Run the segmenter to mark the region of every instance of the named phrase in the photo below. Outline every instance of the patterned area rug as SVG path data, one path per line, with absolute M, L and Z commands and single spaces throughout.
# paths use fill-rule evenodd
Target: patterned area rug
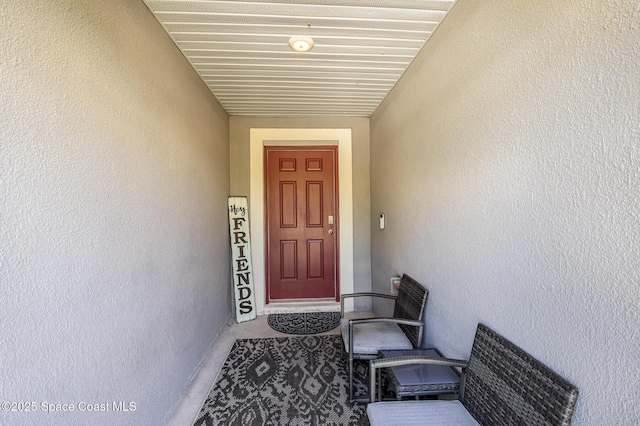
M 340 313 L 336 312 L 310 312 L 308 313 L 298 313 L 272 314 L 268 315 L 267 320 L 270 327 L 277 331 L 289 334 L 303 335 L 316 334 L 331 330 L 339 326 L 340 322 Z
M 350 404 L 348 400 L 348 377 L 347 364 L 341 353 L 340 335 L 324 335 L 257 339 L 241 339 L 236 341 L 212 389 L 199 414 L 194 426 L 231 425 L 246 426 L 281 425 L 369 425 L 364 404 Z M 356 375 L 355 383 L 359 393 L 367 391 L 362 376 Z

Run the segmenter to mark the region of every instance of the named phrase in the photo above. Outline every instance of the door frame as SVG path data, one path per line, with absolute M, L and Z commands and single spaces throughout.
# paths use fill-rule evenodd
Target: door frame
M 341 229 L 338 251 L 339 259 L 339 290 L 341 294 L 354 293 L 353 234 L 352 142 L 351 129 L 346 128 L 338 129 L 306 128 L 251 128 L 250 133 L 250 186 L 249 209 L 252 245 L 252 259 L 254 274 L 254 288 L 256 296 L 256 307 L 258 315 L 282 311 L 282 303 L 273 302 L 266 306 L 265 254 L 264 249 L 265 245 L 264 178 L 264 146 L 293 146 L 338 145 L 338 184 L 339 221 Z M 334 310 L 340 306 L 338 302 L 326 303 L 304 302 L 297 304 L 284 302 L 287 312 L 322 310 Z M 353 299 L 347 299 L 345 306 L 347 310 L 353 310 Z
M 333 262 L 334 263 L 333 274 L 335 297 L 329 298 L 306 298 L 298 299 L 307 302 L 318 301 L 332 299 L 339 303 L 340 299 L 340 261 L 339 257 L 340 247 L 340 218 L 339 195 L 339 162 L 337 145 L 323 145 L 264 145 L 263 149 L 264 185 L 265 190 L 264 195 L 265 231 L 265 304 L 278 303 L 278 300 L 271 301 L 269 295 L 270 291 L 269 286 L 269 233 L 267 199 L 267 183 L 268 179 L 267 160 L 266 155 L 267 151 L 274 152 L 300 151 L 309 152 L 328 151 L 332 152 L 333 162 L 333 188 L 332 192 L 333 196 L 334 214 L 336 218 L 333 228 L 335 234 L 334 239 Z

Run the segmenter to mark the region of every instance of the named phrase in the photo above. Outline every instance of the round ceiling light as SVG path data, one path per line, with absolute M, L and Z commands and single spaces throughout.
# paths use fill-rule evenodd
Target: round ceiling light
M 290 38 L 288 43 L 293 50 L 299 52 L 306 52 L 312 49 L 314 45 L 314 41 L 311 37 L 301 36 L 294 36 Z

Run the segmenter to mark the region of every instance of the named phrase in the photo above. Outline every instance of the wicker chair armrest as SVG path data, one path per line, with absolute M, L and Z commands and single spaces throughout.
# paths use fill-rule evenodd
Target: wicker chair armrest
M 390 295 L 378 293 L 366 292 L 361 292 L 359 293 L 354 293 L 342 294 L 340 302 L 341 304 L 341 318 L 344 318 L 344 300 L 347 298 L 353 298 L 366 296 L 370 297 L 374 297 L 390 299 L 396 300 L 397 296 L 395 295 Z
M 469 361 L 456 359 L 431 357 L 423 355 L 413 355 L 408 356 L 385 358 L 379 358 L 370 360 L 370 402 L 375 402 L 377 392 L 375 392 L 376 382 L 376 369 L 385 368 L 415 364 L 424 364 L 445 366 L 465 369 Z
M 432 357 L 424 355 L 411 355 L 407 356 L 384 358 L 379 358 L 370 360 L 371 368 L 385 368 L 392 367 L 415 364 L 422 364 L 437 365 L 461 368 L 466 368 L 468 364 L 468 361 L 464 360 L 441 357 Z
M 385 322 L 389 322 L 393 323 L 406 325 L 420 327 L 424 326 L 424 323 L 422 321 L 399 318 L 385 317 L 375 317 L 373 318 L 366 318 L 350 319 L 349 322 L 350 328 L 355 325 L 366 323 Z

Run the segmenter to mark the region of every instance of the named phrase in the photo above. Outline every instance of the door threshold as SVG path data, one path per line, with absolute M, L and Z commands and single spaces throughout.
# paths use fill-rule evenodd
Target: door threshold
M 307 300 L 293 299 L 289 300 L 273 301 L 264 306 L 264 314 L 279 313 L 293 313 L 316 312 L 340 312 L 340 303 L 335 301 L 334 299 L 321 299 Z

